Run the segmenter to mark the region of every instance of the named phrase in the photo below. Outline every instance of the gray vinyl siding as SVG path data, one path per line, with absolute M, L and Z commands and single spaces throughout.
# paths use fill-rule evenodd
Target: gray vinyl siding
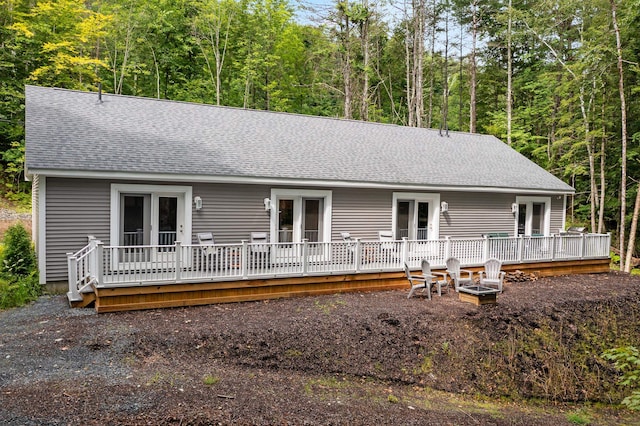
M 200 196 L 203 201 L 203 208 L 198 211 L 193 208 L 192 221 L 192 242 L 196 241 L 195 235 L 200 232 L 212 232 L 217 243 L 237 243 L 243 240 L 249 240 L 251 232 L 269 232 L 270 226 L 270 220 L 269 213 L 265 211 L 263 202 L 264 198 L 270 197 L 271 186 L 226 184 L 205 184 L 195 183 L 193 187 L 193 196 Z
M 87 235 L 93 235 L 107 244 L 109 240 L 110 186 L 108 181 L 80 179 L 47 178 L 46 191 L 46 254 L 47 282 L 67 280 L 67 266 L 66 253 L 76 251 L 87 245 Z
M 332 234 L 332 240 L 341 240 L 340 232 L 349 232 L 353 238 L 378 239 L 378 231 L 385 230 L 392 230 L 392 197 L 393 191 L 387 190 L 359 189 L 333 189 Z
M 446 201 L 449 205 L 449 212 L 440 214 L 440 237 L 449 236 L 453 238 L 478 237 L 485 233 L 500 232 L 507 232 L 510 236 L 514 236 L 516 218 L 510 207 L 516 200 L 516 196 L 521 194 L 509 194 L 458 192 L 442 192 L 440 201 Z M 562 196 L 555 195 L 551 197 L 550 233 L 557 233 L 563 226 L 563 205 Z M 526 196 L 536 196 L 536 194 L 526 194 Z
M 442 192 L 440 200 L 448 202 L 448 212 L 440 214 L 440 238 L 447 236 L 454 238 L 472 237 L 477 238 L 485 233 L 498 232 L 507 232 L 512 237 L 514 233 L 514 223 L 515 217 L 511 210 L 511 206 L 515 199 L 515 194 L 470 193 L 456 192 Z
M 66 252 L 74 252 L 87 245 L 87 235 L 93 235 L 108 245 L 110 234 L 110 192 L 112 183 L 151 184 L 162 185 L 158 182 L 46 178 L 46 276 L 48 282 L 67 280 Z M 271 196 L 272 186 L 262 185 L 192 183 L 192 195 L 202 197 L 203 209 L 192 211 L 192 242 L 196 241 L 195 235 L 199 232 L 212 232 L 217 243 L 235 243 L 250 239 L 250 232 L 270 232 L 270 215 L 264 209 L 263 199 Z M 511 204 L 515 201 L 517 194 L 502 194 L 462 192 L 440 192 L 441 201 L 448 202 L 449 211 L 440 215 L 440 238 L 447 236 L 454 238 L 476 237 L 489 232 L 506 232 L 513 236 L 515 216 L 511 211 Z M 341 240 L 340 232 L 348 232 L 355 237 L 370 240 L 377 239 L 379 230 L 392 230 L 392 203 L 394 191 L 378 189 L 322 188 L 309 188 L 332 190 L 332 240 Z M 551 233 L 563 227 L 562 196 L 552 196 Z

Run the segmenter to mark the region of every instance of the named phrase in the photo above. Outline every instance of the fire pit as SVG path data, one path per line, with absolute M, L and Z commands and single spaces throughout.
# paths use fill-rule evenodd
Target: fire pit
M 459 300 L 472 303 L 478 306 L 486 304 L 495 304 L 499 290 L 491 288 L 477 285 L 479 286 L 463 286 L 459 287 Z

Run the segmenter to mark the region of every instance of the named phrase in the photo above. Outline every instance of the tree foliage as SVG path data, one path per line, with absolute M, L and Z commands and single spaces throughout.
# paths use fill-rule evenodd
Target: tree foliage
M 620 214 L 622 156 L 620 99 L 618 95 L 617 52 L 610 6 L 616 6 L 623 62 L 628 134 L 631 139 L 627 151 L 628 203 L 631 207 L 640 175 L 640 110 L 639 106 L 640 0 L 621 1 L 601 0 L 477 0 L 473 2 L 426 0 L 379 2 L 375 0 L 340 0 L 321 10 L 296 10 L 291 2 L 281 0 L 7 0 L 0 7 L 0 194 L 28 197 L 28 187 L 24 182 L 24 83 L 94 91 L 101 82 L 103 90 L 114 93 L 383 122 L 493 134 L 577 189 L 569 201 L 568 220 L 590 225 L 593 231 L 618 231 L 622 216 L 631 223 L 631 208 Z M 512 109 L 507 110 L 508 63 L 512 67 Z

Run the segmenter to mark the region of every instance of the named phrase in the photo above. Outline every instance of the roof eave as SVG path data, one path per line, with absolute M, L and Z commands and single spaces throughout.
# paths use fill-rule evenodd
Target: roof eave
M 493 187 L 469 185 L 445 185 L 407 184 L 387 182 L 377 182 L 355 181 L 311 179 L 302 179 L 250 176 L 224 176 L 193 174 L 148 173 L 113 171 L 94 171 L 78 170 L 44 169 L 29 168 L 29 175 L 36 174 L 49 177 L 97 179 L 107 179 L 170 182 L 189 182 L 266 185 L 326 187 L 372 189 L 383 189 L 417 191 L 454 191 L 531 194 L 569 195 L 575 193 L 575 189 L 550 189 L 506 187 Z

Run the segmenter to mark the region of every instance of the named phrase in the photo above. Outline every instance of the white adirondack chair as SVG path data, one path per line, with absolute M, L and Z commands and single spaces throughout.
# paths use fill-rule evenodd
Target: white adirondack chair
M 216 247 L 213 235 L 211 232 L 206 232 L 204 233 L 197 233 L 196 235 L 200 246 L 200 250 L 204 257 L 204 261 L 203 265 L 205 269 L 209 269 L 216 268 L 218 264 L 220 256 L 219 247 Z
M 421 267 L 423 275 L 429 281 L 436 286 L 439 296 L 441 296 L 443 288 L 448 293 L 448 286 L 447 273 L 433 272 L 432 273 L 430 264 L 426 258 L 421 261 Z M 432 280 L 435 279 L 435 281 Z
M 431 282 L 427 283 L 427 278 L 421 275 L 413 275 L 410 270 L 407 264 L 404 262 L 404 270 L 410 285 L 410 291 L 407 298 L 411 298 L 415 291 L 416 290 L 421 288 L 426 290 L 428 299 L 431 300 L 431 288 L 430 283 Z
M 484 264 L 484 270 L 479 272 L 480 280 L 480 285 L 484 287 L 497 288 L 500 293 L 502 293 L 503 285 L 503 280 L 506 274 L 504 271 L 501 271 L 501 261 L 497 259 L 493 258 L 488 260 Z
M 460 266 L 460 261 L 454 257 L 449 257 L 446 261 L 447 272 L 454 282 L 454 287 L 456 292 L 458 292 L 460 286 L 464 286 L 473 285 L 473 272 L 469 270 L 461 269 Z

